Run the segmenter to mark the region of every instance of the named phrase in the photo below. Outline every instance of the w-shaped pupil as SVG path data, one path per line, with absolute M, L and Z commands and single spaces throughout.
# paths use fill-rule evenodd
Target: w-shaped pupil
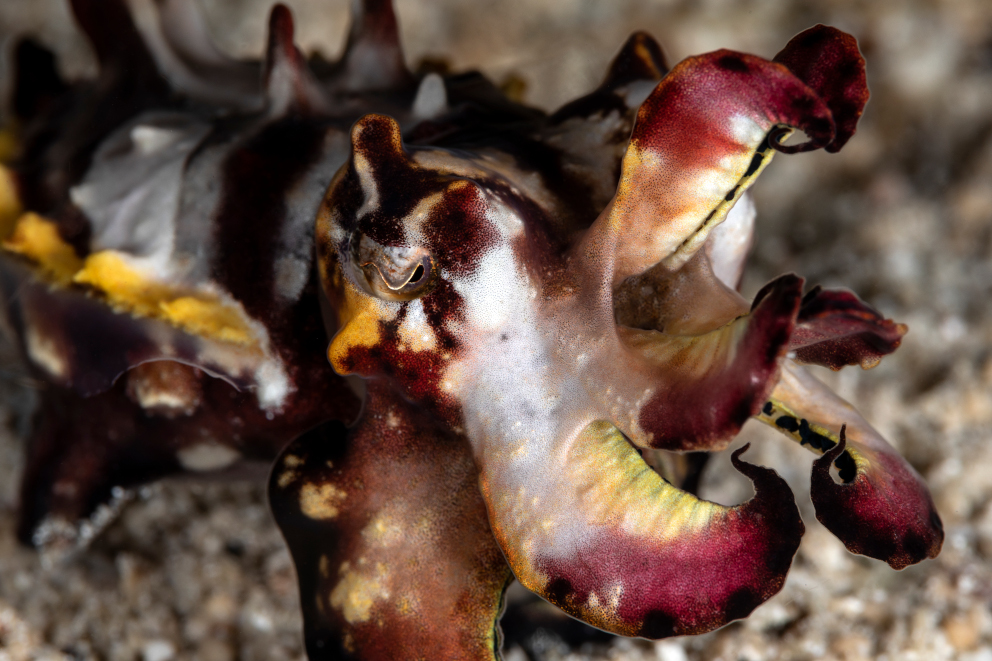
M 425 270 L 422 264 L 419 264 L 407 284 L 413 285 L 419 283 L 424 276 Z

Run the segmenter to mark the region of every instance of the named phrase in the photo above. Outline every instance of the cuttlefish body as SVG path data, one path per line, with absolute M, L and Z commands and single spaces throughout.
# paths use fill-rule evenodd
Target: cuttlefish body
M 21 538 L 47 550 L 82 549 L 134 485 L 180 471 L 213 472 L 280 453 L 270 477 L 270 502 L 298 567 L 308 653 L 312 659 L 492 659 L 499 656 L 502 597 L 511 577 L 576 618 L 613 633 L 652 638 L 705 632 L 747 615 L 781 588 L 804 529 L 793 495 L 776 472 L 732 456 L 733 465 L 754 484 L 754 498 L 733 508 L 706 502 L 648 465 L 655 452 L 721 451 L 753 416 L 815 451 L 811 495 L 819 520 L 854 552 L 883 560 L 898 569 L 938 554 L 944 532 L 920 476 L 854 410 L 809 375 L 800 364 L 871 367 L 897 348 L 905 331 L 846 291 L 804 290 L 802 278 L 784 274 L 747 301 L 737 292 L 755 226 L 748 188 L 777 151 L 839 150 L 853 134 L 868 96 L 863 62 L 853 37 L 820 25 L 797 36 L 772 60 L 725 50 L 686 59 L 669 71 L 657 42 L 640 32 L 625 43 L 600 87 L 549 116 L 511 101 L 479 74 L 412 73 L 405 66 L 389 1 L 358 1 L 348 47 L 338 62 L 307 61 L 295 46 L 289 9 L 275 6 L 264 63 L 234 62 L 215 49 L 188 0 L 157 1 L 138 27 L 122 0 L 72 0 L 102 66 L 96 82 L 65 85 L 48 55 L 27 43 L 18 48 L 15 105 L 25 124 L 20 157 L 0 167 L 0 279 L 21 347 L 43 394 L 22 488 Z M 806 142 L 784 143 L 798 129 Z
M 628 43 L 600 91 L 525 136 L 454 131 L 432 141 L 408 140 L 390 117 L 368 114 L 352 128 L 352 156 L 332 182 L 316 221 L 321 280 L 340 324 L 327 353 L 336 372 L 367 378 L 366 410 L 354 428 L 327 427 L 295 441 L 277 463 L 271 482 L 273 509 L 297 559 L 311 656 L 332 648 L 357 658 L 399 658 L 432 649 L 431 658 L 491 658 L 498 645 L 494 626 L 509 568 L 522 584 L 575 617 L 613 633 L 651 638 L 703 633 L 745 616 L 780 589 L 804 530 L 792 493 L 775 471 L 731 458 L 755 486 L 752 500 L 731 508 L 704 501 L 668 482 L 647 464 L 640 450 L 705 451 L 724 449 L 749 417 L 757 416 L 823 456 L 814 463 L 812 495 L 819 519 L 851 549 L 901 568 L 937 554 L 944 534 L 923 481 L 854 410 L 807 374 L 799 363 L 872 366 L 897 347 L 906 328 L 885 319 L 846 291 L 803 290 L 803 279 L 787 274 L 768 284 L 749 304 L 736 291 L 754 225 L 745 192 L 776 151 L 837 150 L 851 137 L 867 97 L 862 60 L 852 37 L 819 25 L 797 37 L 772 61 L 725 50 L 687 59 L 666 72 L 654 43 L 639 35 Z M 620 108 L 648 81 L 653 89 L 638 109 L 615 193 L 598 215 L 589 213 L 589 172 L 578 167 L 582 147 L 566 152 L 554 173 L 535 165 L 544 144 L 579 144 L 562 125 L 604 123 L 608 97 Z M 792 147 L 781 142 L 797 128 L 809 141 Z

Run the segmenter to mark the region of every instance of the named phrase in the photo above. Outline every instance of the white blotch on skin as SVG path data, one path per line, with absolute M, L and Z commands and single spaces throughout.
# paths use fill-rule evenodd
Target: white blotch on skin
M 423 224 L 437 204 L 443 199 L 443 192 L 438 192 L 426 196 L 420 199 L 412 211 L 402 219 L 400 225 L 404 228 L 408 242 L 412 245 L 425 245 L 429 242 L 425 236 Z
M 734 115 L 729 120 L 730 132 L 734 140 L 743 145 L 753 148 L 757 147 L 765 138 L 766 131 L 751 118 L 744 115 Z
M 439 116 L 448 110 L 446 91 L 443 79 L 436 73 L 431 73 L 424 77 L 420 84 L 412 106 L 412 113 L 415 119 L 431 119 Z
M 529 284 L 525 282 L 506 283 L 507 278 L 524 279 L 517 274 L 517 266 L 514 253 L 510 247 L 504 244 L 486 253 L 480 260 L 477 268 L 470 278 L 453 281 L 454 288 L 467 300 L 467 314 L 470 324 L 478 331 L 484 332 L 497 330 L 507 325 L 521 304 L 517 297 L 530 289 Z
M 398 330 L 402 348 L 411 351 L 429 351 L 434 349 L 436 345 L 436 337 L 425 314 L 422 301 L 418 299 L 409 303 L 406 315 Z
M 259 385 L 257 395 L 260 407 L 267 410 L 275 410 L 281 407 L 292 390 L 288 376 L 280 362 L 272 360 L 264 362 L 256 372 L 256 379 Z
M 356 213 L 356 219 L 360 219 L 369 213 L 378 209 L 380 204 L 379 192 L 370 163 L 364 155 L 356 151 L 353 155 L 354 166 L 364 193 L 365 199 L 362 205 Z
M 187 268 L 175 256 L 175 234 L 184 174 L 190 155 L 209 132 L 209 124 L 177 113 L 149 112 L 112 134 L 94 154 L 92 165 L 82 181 L 70 190 L 70 199 L 90 218 L 92 234 L 90 246 L 93 252 L 109 249 L 125 253 L 134 267 L 154 273 L 157 278 L 173 280 Z
M 137 149 L 144 155 L 152 154 L 168 146 L 178 140 L 182 136 L 182 132 L 172 128 L 166 128 L 148 125 L 139 125 L 132 128 L 130 134 L 131 140 Z
M 35 364 L 43 369 L 52 376 L 63 380 L 68 374 L 68 366 L 64 357 L 60 352 L 55 342 L 39 334 L 35 328 L 29 327 L 26 333 L 26 346 L 29 357 Z
M 231 448 L 214 443 L 200 443 L 195 445 L 183 448 L 177 452 L 177 456 L 182 466 L 188 470 L 200 472 L 217 470 L 228 467 L 241 457 L 240 453 Z
M 298 299 L 309 277 L 309 263 L 293 255 L 277 258 L 274 265 L 275 289 L 278 296 L 287 301 L 294 301 Z
M 635 108 L 640 106 L 654 90 L 657 86 L 659 81 L 653 81 L 645 80 L 631 83 L 620 91 L 628 108 Z
M 724 221 L 713 229 L 706 243 L 706 250 L 715 274 L 719 280 L 732 289 L 736 289 L 739 280 L 743 272 L 745 261 L 753 241 L 756 212 L 751 196 L 745 193 L 732 208 Z

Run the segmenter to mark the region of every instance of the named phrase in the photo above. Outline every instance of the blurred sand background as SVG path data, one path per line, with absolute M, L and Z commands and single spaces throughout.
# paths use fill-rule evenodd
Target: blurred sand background
M 538 630 L 505 652 L 510 661 L 605 659 L 676 661 L 836 660 L 841 661 L 992 661 L 992 311 L 988 305 L 992 283 L 992 4 L 985 0 L 824 0 L 805 2 L 710 0 L 395 0 L 409 63 L 444 56 L 456 70 L 479 68 L 499 83 L 514 74 L 526 82 L 526 101 L 550 110 L 596 85 L 609 59 L 631 30 L 646 29 L 662 42 L 671 61 L 724 46 L 771 57 L 797 32 L 820 21 L 856 34 L 866 55 L 872 98 L 856 136 L 840 154 L 778 156 L 754 188 L 759 213 L 757 246 L 743 286 L 747 297 L 780 272 L 796 271 L 812 284 L 849 287 L 886 314 L 911 327 L 902 348 L 873 371 L 817 372 L 862 411 L 928 479 L 948 533 L 940 558 L 896 573 L 882 563 L 850 555 L 815 519 L 808 497 L 810 454 L 752 422 L 740 439 L 756 442 L 748 458 L 776 468 L 793 486 L 808 529 L 784 590 L 746 620 L 701 637 L 652 642 L 617 639 L 570 648 L 553 630 Z M 190 658 L 205 661 L 302 659 L 295 579 L 288 555 L 267 512 L 262 484 L 166 483 L 147 488 L 90 550 L 70 563 L 46 570 L 35 554 L 17 546 L 12 533 L 24 421 L 16 415 L 31 392 L 4 371 L 0 383 L 8 423 L 0 433 L 0 661 L 53 658 L 165 661 Z M 33 34 L 58 53 L 66 76 L 92 75 L 93 58 L 60 0 L 5 0 L 0 3 L 0 45 L 8 55 L 15 35 Z M 269 0 L 201 0 L 218 43 L 231 54 L 254 57 L 260 53 Z M 337 55 L 347 28 L 347 0 L 284 0 L 294 9 L 303 50 Z M 702 495 L 727 504 L 750 496 L 723 452 L 711 462 Z M 11 82 L 0 68 L 0 85 Z

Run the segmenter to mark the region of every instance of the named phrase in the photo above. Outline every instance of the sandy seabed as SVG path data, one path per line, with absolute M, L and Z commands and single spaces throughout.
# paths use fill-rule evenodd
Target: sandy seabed
M 793 486 L 808 530 L 783 590 L 748 619 L 704 636 L 663 641 L 597 640 L 571 646 L 550 626 L 517 638 L 504 654 L 509 661 L 598 659 L 679 661 L 844 660 L 992 661 L 992 310 L 992 4 L 984 0 L 786 2 L 587 0 L 396 0 L 409 60 L 444 56 L 458 69 L 480 68 L 498 82 L 517 75 L 527 83 L 526 101 L 549 110 L 595 86 L 613 52 L 633 29 L 647 30 L 663 43 L 671 61 L 722 46 L 772 56 L 795 33 L 820 21 L 856 34 L 867 59 L 872 98 L 855 138 L 837 155 L 822 153 L 778 157 L 754 188 L 759 215 L 757 245 L 742 288 L 748 298 L 777 274 L 795 270 L 811 284 L 851 288 L 886 315 L 910 325 L 903 347 L 872 371 L 817 372 L 858 407 L 928 480 L 946 528 L 945 548 L 938 558 L 896 573 L 880 562 L 851 555 L 816 520 L 807 494 L 812 455 L 753 422 L 738 441 L 755 443 L 747 459 L 774 467 Z M 291 562 L 267 510 L 261 481 L 218 484 L 175 481 L 147 487 L 85 554 L 48 569 L 32 551 L 17 546 L 13 533 L 24 415 L 32 394 L 12 372 L 2 371 L 0 386 L 8 423 L 0 434 L 0 659 L 250 660 L 303 658 L 295 580 Z M 92 75 L 93 59 L 60 0 L 0 2 L 0 43 L 8 54 L 15 35 L 34 34 L 59 53 L 66 76 Z M 235 55 L 258 56 L 269 3 L 258 0 L 202 1 L 220 45 Z M 345 0 L 287 0 L 297 16 L 303 49 L 335 55 L 348 25 Z M 727 504 L 749 498 L 749 489 L 723 452 L 710 463 L 702 495 Z

